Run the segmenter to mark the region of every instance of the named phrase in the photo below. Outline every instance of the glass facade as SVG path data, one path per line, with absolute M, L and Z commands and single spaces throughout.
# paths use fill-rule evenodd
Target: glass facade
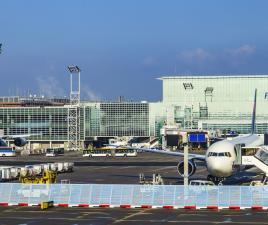
M 40 141 L 59 140 L 57 141 L 67 140 L 67 132 L 68 127 L 67 122 L 67 108 L 61 107 L 53 108 L 55 107 L 18 107 L 8 108 L 0 107 L 0 129 L 4 130 L 4 135 L 28 134 L 33 133 L 42 135 L 37 135 L 29 138 L 29 139 L 40 140 Z
M 97 103 L 85 106 L 86 135 L 87 137 L 94 136 L 100 136 L 104 137 L 115 136 L 149 136 L 149 103 L 141 103 L 124 102 L 120 103 Z
M 250 76 L 243 75 L 239 76 L 184 76 L 162 77 L 163 83 L 163 104 L 174 105 L 175 116 L 175 121 L 185 128 L 221 129 L 235 130 L 241 133 L 247 133 L 250 131 L 253 106 L 253 101 L 255 88 L 257 88 L 257 117 L 256 115 L 257 129 L 257 133 L 263 133 L 268 131 L 268 114 L 267 110 L 268 106 L 268 75 L 254 75 Z
M 148 127 L 149 123 L 149 113 L 148 104 L 146 103 L 101 103 L 100 106 L 101 115 L 100 122 L 100 136 L 149 136 Z
M 87 104 L 82 104 L 80 110 L 80 138 L 82 141 L 89 137 L 99 136 L 103 137 L 120 136 L 150 136 L 149 127 L 149 103 L 89 103 Z M 68 141 L 68 125 L 67 121 L 68 113 L 68 107 L 0 107 L 0 130 L 3 130 L 5 135 L 28 134 L 32 133 L 41 134 L 29 138 L 30 140 L 47 141 Z

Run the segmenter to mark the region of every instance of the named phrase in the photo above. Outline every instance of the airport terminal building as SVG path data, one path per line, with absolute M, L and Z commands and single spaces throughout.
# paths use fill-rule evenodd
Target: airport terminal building
M 159 78 L 163 83 L 163 99 L 159 102 L 127 102 L 123 101 L 119 102 L 81 102 L 79 109 L 79 118 L 80 138 L 81 142 L 104 137 L 126 136 L 145 137 L 159 136 L 161 128 L 165 125 L 177 125 L 183 129 L 209 129 L 232 130 L 242 133 L 247 133 L 250 131 L 253 102 L 255 87 L 258 91 L 257 98 L 257 133 L 263 133 L 268 131 L 268 75 L 236 75 L 234 76 L 164 76 Z M 48 99 L 33 97 L 0 97 L 0 130 L 6 135 L 23 134 L 34 133 L 43 135 L 37 135 L 30 138 L 31 145 L 54 145 L 56 146 L 68 143 L 68 110 L 70 106 L 68 99 Z

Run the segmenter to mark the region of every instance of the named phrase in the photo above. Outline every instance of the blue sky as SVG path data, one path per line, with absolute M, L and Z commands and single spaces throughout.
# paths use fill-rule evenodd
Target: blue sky
M 161 81 L 155 79 L 163 75 L 189 74 L 268 74 L 268 16 L 267 12 L 268 1 L 228 0 L 217 1 L 213 0 L 187 0 L 183 1 L 177 0 L 160 1 L 154 0 L 116 0 L 110 1 L 94 0 L 48 0 L 44 1 L 28 0 L 21 1 L 17 0 L 1 2 L 0 24 L 0 43 L 3 43 L 3 51 L 0 57 L 0 70 L 1 84 L 0 95 L 30 94 L 40 94 L 48 96 L 57 95 L 68 95 L 69 87 L 69 78 L 66 66 L 74 63 L 81 67 L 82 94 L 84 98 L 90 99 L 115 100 L 120 94 L 129 100 L 142 100 L 157 101 L 162 99 Z

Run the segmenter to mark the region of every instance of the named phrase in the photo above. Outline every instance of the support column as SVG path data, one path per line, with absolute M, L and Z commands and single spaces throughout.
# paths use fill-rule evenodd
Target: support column
M 184 149 L 184 186 L 188 186 L 189 179 L 188 174 L 188 144 L 189 143 L 185 144 Z

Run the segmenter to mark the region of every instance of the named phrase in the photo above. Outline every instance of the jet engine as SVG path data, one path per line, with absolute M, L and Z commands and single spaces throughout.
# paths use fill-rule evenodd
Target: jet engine
M 188 163 L 188 176 L 192 176 L 195 173 L 196 169 L 196 165 L 193 160 L 189 160 Z M 184 174 L 184 162 L 182 161 L 180 163 L 179 161 L 177 168 L 178 172 L 182 177 Z
M 21 147 L 25 145 L 26 145 L 27 141 L 25 138 L 19 137 L 14 139 L 14 144 L 19 147 Z

